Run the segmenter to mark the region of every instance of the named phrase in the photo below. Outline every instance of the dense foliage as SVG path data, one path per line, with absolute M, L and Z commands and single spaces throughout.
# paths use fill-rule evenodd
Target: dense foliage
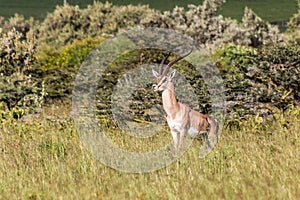
M 291 105 L 299 104 L 300 99 L 299 93 L 300 59 L 299 61 L 300 50 L 300 46 L 296 44 L 291 44 L 287 45 L 275 45 L 266 47 L 259 49 L 255 49 L 247 47 L 230 45 L 218 50 L 214 55 L 217 60 L 217 64 L 221 72 L 226 84 L 228 105 L 229 110 L 234 111 L 228 115 L 233 119 L 240 120 L 240 117 L 244 118 L 248 115 L 258 115 L 264 117 L 273 114 L 279 110 L 285 110 Z
M 82 39 L 88 37 L 102 36 L 104 35 L 115 34 L 121 29 L 135 26 L 139 24 L 142 19 L 153 11 L 146 6 L 115 6 L 110 3 L 95 2 L 94 4 L 89 6 L 85 9 L 81 9 L 77 6 L 65 5 L 67 6 L 57 6 L 53 13 L 49 13 L 44 21 L 40 24 L 38 37 L 41 44 L 51 44 L 57 46 L 63 46 L 75 40 Z
M 6 108 L 10 110 L 15 107 L 19 107 L 23 108 L 26 107 L 30 108 L 35 107 L 40 107 L 42 103 L 44 93 L 42 87 L 37 87 L 37 82 L 34 78 L 33 68 L 37 61 L 36 56 L 36 49 L 35 44 L 28 40 L 24 40 L 24 37 L 22 33 L 17 31 L 14 27 L 6 33 L 0 32 L 0 92 L 0 102 L 4 103 Z
M 189 5 L 187 9 L 176 7 L 171 11 L 161 12 L 145 6 L 116 6 L 109 3 L 94 2 L 94 4 L 82 9 L 77 6 L 57 6 L 53 12 L 48 14 L 44 21 L 38 22 L 33 19 L 26 19 L 22 16 L 18 15 L 6 20 L 0 16 L 0 43 L 0 90 L 0 100 L 4 104 L 3 108 L 10 110 L 20 107 L 40 107 L 46 98 L 50 100 L 70 97 L 75 76 L 82 62 L 91 50 L 107 37 L 113 36 L 123 30 L 134 27 L 155 27 L 170 28 L 190 36 L 202 45 L 212 50 L 215 61 L 225 81 L 227 92 L 228 111 L 230 118 L 239 120 L 250 115 L 267 116 L 277 110 L 284 110 L 290 105 L 299 105 L 299 54 L 299 12 L 290 20 L 288 31 L 288 42 L 283 41 L 283 36 L 276 27 L 264 21 L 249 9 L 245 8 L 244 16 L 241 22 L 218 15 L 217 10 L 224 0 L 205 0 L 201 6 Z M 114 85 L 125 69 L 129 69 L 147 62 L 161 62 L 162 52 L 137 51 L 119 58 L 107 72 L 104 82 L 99 84 L 99 95 L 102 103 L 101 112 L 110 108 L 110 97 Z M 174 67 L 183 73 L 197 92 L 201 111 L 209 112 L 209 99 L 200 74 L 194 73 L 185 61 Z M 149 86 L 146 91 L 136 93 L 132 100 L 136 105 L 145 109 L 151 105 L 145 106 L 142 97 L 148 94 L 153 98 L 153 102 L 160 103 L 159 96 L 152 94 Z M 148 116 L 143 116 L 143 111 L 132 110 L 146 120 Z
M 157 12 L 151 15 L 148 15 L 142 22 L 142 26 L 151 27 L 171 28 L 185 34 L 189 35 L 201 44 L 204 44 L 210 47 L 218 47 L 231 42 L 235 44 L 257 47 L 264 45 L 282 41 L 278 28 L 265 22 L 255 14 L 252 10 L 245 8 L 244 16 L 240 24 L 235 20 L 229 19 L 217 14 L 217 9 L 225 0 L 217 0 L 213 1 L 204 1 L 202 5 L 198 6 L 193 5 L 189 5 L 187 12 L 181 7 L 175 7 L 172 12 L 167 11 L 163 13 Z
M 47 99 L 54 99 L 61 98 L 70 97 L 73 88 L 73 84 L 77 71 L 81 64 L 92 49 L 93 50 L 98 44 L 105 39 L 101 37 L 93 38 L 89 38 L 89 37 L 81 40 L 75 41 L 71 44 L 66 45 L 57 49 L 52 47 L 44 48 L 43 51 L 40 51 L 37 56 L 39 61 L 39 67 L 36 72 L 39 73 L 39 77 L 43 77 L 43 81 L 45 84 L 45 88 L 47 92 Z

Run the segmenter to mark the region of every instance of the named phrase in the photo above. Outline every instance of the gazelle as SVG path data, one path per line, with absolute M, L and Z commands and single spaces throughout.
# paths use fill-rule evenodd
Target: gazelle
M 182 148 L 182 145 L 187 134 L 193 139 L 201 134 L 206 133 L 206 135 L 209 147 L 212 148 L 218 140 L 218 125 L 215 119 L 208 115 L 202 114 L 192 109 L 188 106 L 176 100 L 176 96 L 174 90 L 174 85 L 172 81 L 176 73 L 176 69 L 172 71 L 168 77 L 167 74 L 171 66 L 180 60 L 189 55 L 193 51 L 191 51 L 169 62 L 163 71 L 163 66 L 168 57 L 169 57 L 170 53 L 163 59 L 159 67 L 159 71 L 152 70 L 153 74 L 157 79 L 157 83 L 153 85 L 153 91 L 162 91 L 162 99 L 163 107 L 167 115 L 167 122 L 171 132 L 173 139 L 175 151 L 176 152 Z

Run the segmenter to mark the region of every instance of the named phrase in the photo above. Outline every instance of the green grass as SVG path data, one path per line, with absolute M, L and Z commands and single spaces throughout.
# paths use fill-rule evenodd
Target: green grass
M 273 22 L 274 21 L 279 21 L 288 20 L 293 14 L 297 12 L 297 0 L 229 0 L 221 7 L 220 13 L 226 16 L 241 20 L 245 6 L 249 7 L 256 12 L 259 16 L 265 20 Z M 11 16 L 15 13 L 21 13 L 27 17 L 32 16 L 37 19 L 41 20 L 46 17 L 47 12 L 52 12 L 56 4 L 62 5 L 64 0 L 53 0 L 49 1 L 45 0 L 29 0 L 31 1 L 17 0 L 12 1 L 10 0 L 1 0 L 0 5 L 0 15 L 7 17 Z M 187 0 L 189 1 L 171 0 L 164 1 L 148 0 L 137 1 L 127 0 L 121 1 L 115 0 L 111 0 L 111 2 L 117 5 L 138 4 L 148 4 L 150 7 L 161 10 L 172 10 L 176 5 L 185 7 L 189 4 L 193 4 L 197 5 L 201 4 L 204 0 Z M 87 4 L 92 4 L 94 0 L 67 0 L 68 3 L 72 5 L 78 5 L 81 7 L 86 7 Z M 105 3 L 105 0 L 101 1 Z
M 194 144 L 188 152 L 176 162 L 165 168 L 151 173 L 139 174 L 126 174 L 107 167 L 94 159 L 83 146 L 74 127 L 73 121 L 68 113 L 70 110 L 69 106 L 60 104 L 45 108 L 41 116 L 31 118 L 24 121 L 7 120 L 0 124 L 0 199 L 300 199 L 300 116 L 299 111 L 293 109 L 291 113 L 279 114 L 274 117 L 273 121 L 262 127 L 255 118 L 246 122 L 241 123 L 239 128 L 229 127 L 224 129 L 215 150 L 204 159 L 198 159 L 198 146 Z M 169 139 L 170 135 L 164 135 L 161 140 Z M 148 141 L 144 145 L 154 145 Z

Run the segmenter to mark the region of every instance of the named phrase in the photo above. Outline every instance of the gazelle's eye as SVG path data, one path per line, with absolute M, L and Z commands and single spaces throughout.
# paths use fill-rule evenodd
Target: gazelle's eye
M 166 78 L 163 78 L 162 83 L 164 83 L 168 80 Z

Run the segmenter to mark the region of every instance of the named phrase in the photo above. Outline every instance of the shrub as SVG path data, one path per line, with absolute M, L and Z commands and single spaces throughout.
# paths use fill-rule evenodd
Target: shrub
M 88 7 L 82 11 L 89 24 L 88 31 L 89 36 L 93 36 L 111 34 L 116 34 L 120 30 L 124 28 L 128 28 L 133 27 L 139 25 L 141 20 L 149 14 L 155 12 L 147 6 L 141 5 L 134 6 L 136 5 L 117 6 L 110 3 L 103 4 L 98 2 L 94 2 L 94 4 Z
M 215 59 L 223 77 L 226 85 L 229 116 L 230 120 L 245 118 L 250 115 L 257 115 L 265 117 L 279 110 L 285 110 L 291 105 L 296 105 L 300 103 L 299 84 L 300 86 L 300 66 L 299 64 L 300 46 L 296 44 L 283 45 L 277 44 L 278 45 L 267 46 L 261 49 L 254 49 L 246 47 L 232 45 L 224 47 L 215 52 Z
M 134 26 L 140 23 L 141 19 L 153 11 L 146 6 L 134 6 L 130 5 L 126 6 L 114 6 L 110 3 L 106 2 L 105 4 L 100 2 L 94 2 L 94 4 L 89 6 L 85 9 L 81 9 L 77 6 L 65 5 L 67 6 L 57 6 L 53 13 L 49 13 L 44 21 L 41 23 L 40 32 L 38 36 L 41 44 L 53 45 L 60 47 L 71 43 L 75 40 L 79 40 L 88 37 L 93 37 L 117 33 L 120 29 Z
M 300 86 L 300 62 L 299 58 L 300 52 L 300 44 L 289 44 L 287 45 L 276 45 L 268 47 L 263 48 L 259 53 L 255 61 L 260 72 L 255 77 L 254 81 L 259 83 L 263 83 L 268 86 L 265 90 L 265 94 L 262 98 L 262 100 L 266 98 L 275 106 L 281 109 L 286 109 L 288 105 L 293 104 L 299 103 L 300 97 L 299 84 Z
M 279 31 L 278 27 L 265 22 L 259 17 L 250 9 L 249 10 L 246 6 L 244 13 L 244 15 L 242 19 L 242 26 L 244 35 L 242 36 L 249 41 L 244 44 L 246 44 L 253 47 L 260 47 L 264 45 L 266 45 L 278 43 L 283 41 L 283 38 Z
M 217 0 L 213 1 L 207 0 L 209 1 L 204 1 L 202 5 L 198 6 L 192 5 L 188 5 L 188 9 L 186 12 L 183 7 L 175 7 L 172 12 L 168 11 L 161 13 L 157 11 L 157 12 L 147 16 L 140 24 L 145 27 L 150 27 L 171 28 L 191 36 L 195 39 L 201 44 L 205 44 L 210 43 L 220 37 L 224 30 L 228 25 L 229 19 L 228 21 L 224 20 L 222 16 L 217 15 L 217 9 L 223 2 L 223 0 Z
M 7 76 L 12 74 L 17 71 L 20 75 L 24 75 L 24 72 L 31 68 L 34 64 L 35 60 L 35 54 L 36 52 L 35 45 L 30 42 L 31 41 L 23 40 L 23 34 L 19 32 L 14 28 L 12 30 L 7 32 L 7 33 L 0 32 L 1 37 L 0 40 L 0 45 L 1 43 L 0 50 L 0 73 L 3 75 Z
M 68 97 L 72 92 L 73 81 L 75 80 L 76 73 L 81 64 L 92 49 L 99 45 L 99 43 L 105 39 L 101 37 L 94 38 L 88 38 L 76 41 L 59 49 L 58 50 L 52 47 L 49 48 L 41 49 L 37 57 L 40 63 L 40 67 L 36 69 L 39 73 L 45 83 L 46 87 L 46 91 L 48 95 L 47 98 L 57 98 Z
M 172 12 L 167 11 L 162 13 L 151 9 L 147 6 L 135 6 L 131 5 L 123 6 L 116 6 L 107 2 L 106 3 L 96 2 L 83 10 L 76 6 L 67 5 L 63 6 L 57 6 L 54 12 L 48 14 L 46 18 L 38 29 L 36 28 L 29 33 L 38 35 L 40 45 L 50 45 L 60 47 L 71 43 L 75 40 L 79 40 L 88 37 L 92 37 L 115 34 L 121 30 L 130 28 L 135 26 L 152 27 L 171 28 L 183 33 L 191 36 L 201 44 L 209 45 L 211 47 L 218 47 L 228 43 L 233 43 L 243 45 L 248 45 L 256 47 L 275 42 L 280 42 L 282 39 L 277 27 L 266 23 L 257 16 L 251 10 L 246 8 L 243 20 L 241 24 L 234 20 L 218 15 L 217 9 L 225 0 L 205 0 L 202 5 L 197 6 L 193 5 L 189 5 L 186 11 L 181 7 L 175 7 Z
M 40 91 L 35 81 L 32 76 L 32 69 L 36 62 L 36 49 L 34 44 L 29 41 L 23 39 L 23 35 L 14 28 L 6 33 L 0 32 L 0 75 L 0 102 L 4 102 L 9 110 L 13 109 L 15 107 L 27 107 L 32 108 L 40 106 L 43 98 L 43 94 L 40 94 Z
M 0 19 L 0 26 L 2 27 L 2 31 L 5 33 L 9 32 L 10 30 L 14 29 L 20 33 L 22 34 L 22 39 L 24 39 L 28 38 L 32 39 L 32 35 L 29 33 L 34 27 L 38 25 L 38 22 L 33 19 L 35 18 L 30 17 L 29 19 L 25 19 L 23 15 L 20 15 L 16 13 L 12 18 L 11 16 L 8 20 L 4 20 L 4 17 L 2 22 L 2 24 Z
M 91 38 L 89 37 L 84 39 L 76 41 L 57 50 L 53 48 L 47 48 L 40 51 L 38 55 L 38 58 L 41 63 L 41 66 L 42 70 L 62 68 L 69 69 L 73 68 L 74 69 L 78 69 L 80 66 L 82 62 L 91 50 L 100 44 L 100 42 L 104 40 L 105 39 L 101 37 Z
M 213 47 L 218 47 L 229 43 L 233 43 L 241 45 L 247 45 L 255 47 L 261 46 L 263 45 L 282 41 L 282 38 L 277 27 L 266 23 L 253 13 L 250 9 L 246 8 L 244 13 L 243 22 L 240 24 L 235 20 L 223 17 L 217 14 L 217 8 L 225 1 L 221 0 L 205 0 L 202 5 L 198 6 L 193 5 L 189 5 L 187 11 L 179 7 L 175 7 L 171 13 L 167 11 L 163 13 L 157 12 L 147 16 L 141 23 L 142 26 L 147 27 L 152 27 L 171 28 L 189 35 L 199 42 L 200 44 L 204 44 Z
M 253 110 L 255 101 L 250 93 L 252 88 L 250 90 L 251 84 L 239 67 L 240 66 L 248 66 L 254 63 L 252 58 L 257 55 L 257 51 L 250 47 L 229 44 L 217 50 L 213 55 L 214 60 L 216 61 L 216 65 L 219 69 L 225 85 L 226 91 L 227 105 L 228 117 L 233 124 L 235 120 L 239 121 L 239 120 L 247 118 L 247 116 L 254 114 Z
M 39 33 L 38 37 L 40 46 L 45 45 L 45 46 L 49 45 L 53 46 L 53 44 L 57 44 L 59 46 L 63 46 L 68 43 L 73 41 L 75 39 L 80 39 L 81 35 L 85 33 L 84 30 L 82 30 L 85 25 L 86 24 L 82 24 L 82 12 L 78 6 L 65 5 L 67 6 L 57 6 L 55 10 L 51 13 L 49 13 L 45 19 L 41 24 L 39 29 Z

